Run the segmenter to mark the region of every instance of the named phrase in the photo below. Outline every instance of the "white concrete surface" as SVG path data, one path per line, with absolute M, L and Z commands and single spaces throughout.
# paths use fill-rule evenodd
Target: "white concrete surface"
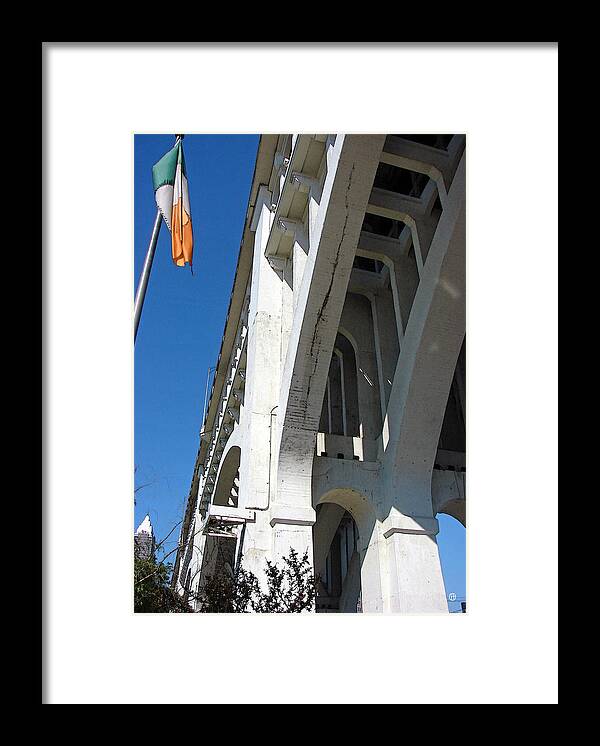
M 308 555 L 317 575 L 324 578 L 332 594 L 327 611 L 375 613 L 448 613 L 436 540 L 438 512 L 446 512 L 466 523 L 464 453 L 440 452 L 439 445 L 451 387 L 455 387 L 464 430 L 465 360 L 460 354 L 465 334 L 465 136 L 454 136 L 446 152 L 392 135 L 266 135 L 261 140 L 229 314 L 198 455 L 199 477 L 189 494 L 187 523 L 182 532 L 177 584 L 182 590 L 187 579 L 195 588 L 201 580 L 208 534 L 226 518 L 218 510 L 230 510 L 239 561 L 264 581 L 265 562 L 288 554 L 291 548 Z M 372 185 L 381 162 L 383 169 L 405 168 L 430 178 L 419 198 Z

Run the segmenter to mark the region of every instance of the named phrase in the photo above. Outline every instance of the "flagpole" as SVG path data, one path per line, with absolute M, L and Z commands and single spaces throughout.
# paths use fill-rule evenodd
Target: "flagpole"
M 136 340 L 137 334 L 146 292 L 152 267 L 153 260 L 162 222 L 162 214 L 158 208 L 155 220 L 150 241 L 136 292 L 134 304 L 134 345 Z M 182 134 L 176 134 L 175 145 L 185 136 Z
M 158 238 L 162 222 L 162 214 L 158 208 L 155 219 L 150 241 L 139 282 L 135 298 L 134 311 L 134 345 L 136 339 L 140 319 L 154 256 Z

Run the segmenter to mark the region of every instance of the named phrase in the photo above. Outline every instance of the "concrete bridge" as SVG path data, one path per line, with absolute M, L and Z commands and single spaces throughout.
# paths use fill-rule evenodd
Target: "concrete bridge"
M 184 519 L 173 580 L 182 594 L 196 589 L 217 566 L 241 564 L 262 578 L 266 560 L 288 555 L 290 547 L 308 554 L 320 579 L 317 612 L 448 613 L 436 538 L 439 512 L 450 514 L 465 524 L 465 139 L 463 135 L 295 135 L 261 136 L 235 278 Z

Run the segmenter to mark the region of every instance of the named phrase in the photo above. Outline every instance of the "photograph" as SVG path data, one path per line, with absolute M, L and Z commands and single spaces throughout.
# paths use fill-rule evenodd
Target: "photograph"
M 140 267 L 135 300 L 135 612 L 444 614 L 466 612 L 465 551 L 466 501 L 466 407 L 465 276 L 466 134 L 287 134 L 257 135 L 135 135 L 135 260 Z

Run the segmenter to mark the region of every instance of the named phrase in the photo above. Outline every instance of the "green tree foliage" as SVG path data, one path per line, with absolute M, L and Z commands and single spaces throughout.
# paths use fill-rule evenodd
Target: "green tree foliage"
M 252 611 L 260 613 L 299 613 L 303 611 L 313 611 L 316 592 L 316 586 L 307 551 L 301 559 L 295 550 L 291 549 L 289 555 L 283 558 L 282 567 L 268 561 L 266 575 L 267 585 L 266 592 L 262 591 L 256 577 L 250 572 L 240 568 L 236 576 L 224 571 L 212 577 L 207 578 L 197 598 L 198 604 L 198 611 L 218 613 L 246 613 Z
M 267 592 L 260 594 L 256 601 L 255 611 L 270 613 L 299 613 L 306 610 L 314 611 L 314 602 L 316 594 L 316 585 L 307 552 L 300 558 L 294 549 L 290 549 L 289 557 L 283 557 L 283 566 L 279 567 L 267 560 Z
M 247 613 L 254 608 L 253 599 L 259 595 L 260 591 L 257 579 L 252 573 L 240 568 L 236 577 L 224 570 L 213 576 L 208 576 L 196 598 L 198 611 L 206 613 Z
M 144 613 L 188 613 L 192 611 L 188 604 L 176 593 L 172 590 L 169 584 L 171 572 L 171 565 L 156 561 L 154 558 L 136 558 L 134 560 L 134 611 Z
M 145 613 L 190 613 L 194 611 L 190 603 L 194 604 L 196 612 L 205 613 L 299 613 L 303 611 L 314 611 L 316 585 L 307 552 L 301 558 L 292 548 L 288 556 L 282 558 L 282 567 L 267 561 L 266 590 L 261 590 L 258 580 L 252 572 L 239 568 L 236 575 L 224 569 L 216 575 L 207 577 L 199 593 L 184 598 L 171 588 L 170 581 L 172 566 L 152 558 L 134 558 L 134 611 Z

